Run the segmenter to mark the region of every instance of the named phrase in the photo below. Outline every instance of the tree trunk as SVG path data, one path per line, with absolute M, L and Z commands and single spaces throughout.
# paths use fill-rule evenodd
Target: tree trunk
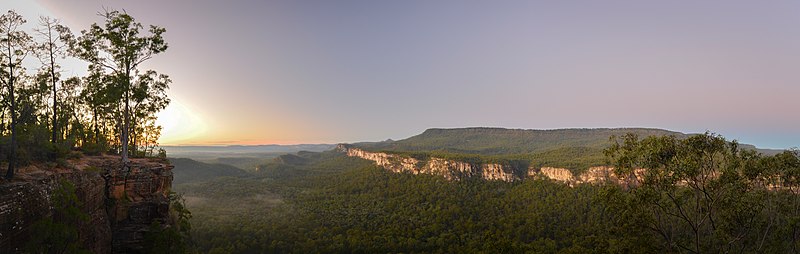
M 53 51 L 52 46 L 53 48 L 52 41 L 49 48 L 50 58 L 50 68 L 52 84 L 53 99 L 52 132 L 52 143 L 57 143 L 58 134 L 57 115 L 57 91 L 56 87 L 57 79 L 54 68 L 55 68 Z
M 95 144 L 98 144 L 99 142 L 99 131 L 97 113 L 98 115 L 97 110 L 95 106 L 93 109 L 93 117 L 94 135 L 94 140 Z
M 125 82 L 125 88 L 124 109 L 124 120 L 121 141 L 121 153 L 123 165 L 127 166 L 129 162 L 128 153 L 128 144 L 130 112 L 129 105 L 129 100 L 130 78 L 130 72 L 128 67 L 126 71 Z
M 6 129 L 5 128 L 5 117 L 6 113 L 5 109 L 1 109 L 0 110 L 2 110 L 2 114 L 0 114 L 0 133 L 4 134 Z
M 132 117 L 132 126 L 130 126 L 130 132 L 129 134 L 132 140 L 132 142 L 130 145 L 131 150 L 133 151 L 134 157 L 138 156 L 137 151 L 138 153 L 138 147 L 137 149 L 138 142 L 136 126 L 136 117 Z
M 16 162 L 16 103 L 14 95 L 14 79 L 13 62 L 11 51 L 11 47 L 10 44 L 8 48 L 9 60 L 9 91 L 11 103 L 11 144 L 9 158 L 9 162 L 8 169 L 6 175 L 6 179 L 12 179 L 14 175 L 15 166 Z

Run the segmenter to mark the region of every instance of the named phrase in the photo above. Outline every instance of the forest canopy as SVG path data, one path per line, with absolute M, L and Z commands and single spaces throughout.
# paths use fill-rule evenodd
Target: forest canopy
M 335 152 L 301 153 L 262 166 L 250 176 L 225 177 L 176 185 L 192 201 L 187 204 L 194 212 L 192 233 L 196 250 L 212 253 L 262 253 L 353 252 L 357 253 L 418 252 L 472 253 L 477 252 L 508 253 L 797 253 L 799 249 L 800 187 L 797 177 L 800 170 L 800 151 L 791 150 L 775 155 L 763 155 L 711 133 L 683 137 L 667 136 L 640 137 L 632 133 L 612 138 L 605 150 L 606 165 L 614 165 L 620 175 L 629 175 L 643 166 L 652 170 L 627 184 L 581 184 L 570 186 L 553 180 L 529 178 L 522 181 L 509 182 L 472 179 L 449 181 L 440 175 L 393 173 L 377 166 L 373 162 Z

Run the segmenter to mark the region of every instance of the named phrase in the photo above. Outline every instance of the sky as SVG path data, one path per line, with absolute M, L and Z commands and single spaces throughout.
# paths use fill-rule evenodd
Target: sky
M 143 24 L 165 27 L 169 49 L 141 66 L 170 75 L 173 81 L 168 94 L 173 102 L 159 117 L 164 128 L 161 145 L 285 144 L 354 142 L 407 138 L 430 128 L 486 126 L 531 129 L 626 127 L 654 127 L 689 133 L 709 131 L 764 148 L 787 148 L 800 146 L 800 28 L 800 1 L 445 1 L 334 1 L 86 0 L 1 0 L 0 9 L 15 9 L 33 22 L 39 14 L 58 17 L 76 33 L 101 19 L 96 13 L 104 8 L 124 10 Z M 80 64 L 66 64 L 69 73 L 81 74 Z

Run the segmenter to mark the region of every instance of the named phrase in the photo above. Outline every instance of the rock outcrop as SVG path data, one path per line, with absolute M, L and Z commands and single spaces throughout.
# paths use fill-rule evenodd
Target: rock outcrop
M 410 157 L 406 157 L 398 155 L 383 153 L 378 153 L 370 152 L 359 149 L 350 149 L 343 145 L 340 145 L 336 148 L 347 154 L 347 156 L 363 158 L 364 159 L 374 161 L 379 166 L 396 173 L 404 172 L 408 172 L 416 174 L 420 173 L 420 171 L 417 167 L 418 160 Z
M 523 176 L 516 175 L 510 166 L 498 164 L 474 164 L 466 162 L 436 158 L 430 158 L 426 161 L 422 161 L 411 157 L 401 155 L 376 152 L 371 152 L 341 144 L 336 149 L 347 154 L 348 156 L 357 157 L 375 162 L 379 166 L 396 173 L 426 174 L 439 175 L 449 180 L 459 180 L 472 177 L 480 177 L 484 179 L 491 180 L 514 181 L 521 180 Z
M 145 233 L 149 231 L 150 225 L 154 222 L 164 225 L 170 223 L 169 207 L 170 203 L 169 198 L 173 176 L 171 171 L 173 167 L 164 161 L 160 162 L 133 163 L 128 171 L 122 170 L 112 170 L 106 177 L 106 186 L 109 200 L 113 201 L 113 206 L 109 207 L 108 212 L 112 230 L 112 250 L 116 253 L 123 253 L 134 252 L 142 248 Z M 109 165 L 111 169 L 122 168 L 118 161 L 112 161 L 118 164 Z
M 522 177 L 516 175 L 512 169 L 512 167 L 499 164 L 484 164 L 480 167 L 482 172 L 481 174 L 482 178 L 489 180 L 498 180 L 510 182 L 522 179 Z
M 0 233 L 0 253 L 20 253 L 30 237 L 29 232 L 30 226 L 42 219 L 53 215 L 51 196 L 62 181 L 68 181 L 75 186 L 76 196 L 81 203 L 80 210 L 88 215 L 89 221 L 79 221 L 77 227 L 80 237 L 80 244 L 94 253 L 109 253 L 111 249 L 111 228 L 105 209 L 105 181 L 98 172 L 69 172 L 40 176 L 42 177 L 33 179 L 20 181 L 6 182 L 0 184 Z
M 510 182 L 517 181 L 527 178 L 546 178 L 572 185 L 582 183 L 601 183 L 610 182 L 624 185 L 626 179 L 616 175 L 613 168 L 604 166 L 592 167 L 577 176 L 573 175 L 572 171 L 565 168 L 545 167 L 537 168 L 533 166 L 526 168 L 517 168 L 512 165 L 490 163 L 476 164 L 433 157 L 424 161 L 402 155 L 367 151 L 340 143 L 336 148 L 347 155 L 373 161 L 379 166 L 396 173 L 426 174 L 439 175 L 449 180 L 459 180 L 472 177 L 478 177 L 488 180 L 497 180 Z M 637 179 L 641 179 L 644 169 L 637 169 L 635 174 Z
M 553 180 L 567 183 L 571 183 L 575 181 L 575 178 L 572 173 L 569 169 L 562 168 L 546 167 L 542 167 L 538 172 L 539 175 Z
M 22 251 L 27 240 L 31 238 L 31 226 L 38 221 L 47 218 L 52 218 L 54 213 L 51 197 L 62 181 L 68 181 L 75 186 L 75 193 L 80 203 L 79 209 L 88 216 L 89 220 L 78 222 L 80 245 L 94 253 L 130 253 L 142 249 L 144 235 L 152 222 L 169 223 L 169 195 L 172 179 L 171 166 L 164 160 L 134 159 L 129 169 L 123 169 L 119 157 L 99 156 L 72 161 L 72 168 L 56 168 L 44 170 L 35 169 L 26 172 L 22 169 L 15 180 L 0 182 L 0 253 L 18 253 Z

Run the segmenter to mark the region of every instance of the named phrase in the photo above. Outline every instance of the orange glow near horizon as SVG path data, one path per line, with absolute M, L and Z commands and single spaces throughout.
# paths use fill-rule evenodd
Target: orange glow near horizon
M 306 142 L 296 141 L 274 140 L 263 140 L 241 141 L 216 141 L 210 140 L 212 141 L 201 141 L 195 142 L 193 141 L 185 143 L 160 143 L 160 145 L 165 146 L 219 146 L 242 145 L 248 146 L 253 145 L 288 145 L 311 144 L 333 144 L 338 142 Z
M 216 119 L 209 121 L 205 114 L 196 110 L 194 105 L 178 98 L 173 97 L 169 106 L 158 114 L 157 124 L 162 126 L 162 134 L 159 140 L 159 145 L 172 146 L 214 146 L 237 145 L 263 145 L 274 144 L 281 145 L 304 144 L 338 143 L 336 141 L 323 138 L 311 139 L 305 139 L 296 137 L 308 137 L 301 134 L 312 132 L 320 134 L 320 131 L 305 130 L 301 127 L 289 128 L 267 123 L 263 117 L 255 116 L 249 117 L 250 121 L 248 125 L 243 120 L 248 118 L 240 114 L 230 114 L 224 119 Z M 296 120 L 282 122 L 291 126 L 305 126 Z
M 301 1 L 212 1 L 191 5 L 178 1 L 123 1 L 3 0 L 3 8 L 19 10 L 33 28 L 39 15 L 58 17 L 76 33 L 103 19 L 96 14 L 104 8 L 126 11 L 143 24 L 164 27 L 169 49 L 140 65 L 140 71 L 152 69 L 173 79 L 168 92 L 173 104 L 157 115 L 162 126 L 161 145 L 231 145 L 332 143 L 405 139 L 429 128 L 475 127 L 479 126 L 534 129 L 621 127 L 652 127 L 694 133 L 708 130 L 764 148 L 787 148 L 800 146 L 800 120 L 793 109 L 800 108 L 800 77 L 795 69 L 800 63 L 799 1 L 775 1 L 731 3 L 724 1 L 603 2 L 533 1 L 453 3 L 449 1 L 361 1 L 305 3 Z M 69 58 L 59 62 L 66 76 L 82 76 L 86 69 L 85 61 Z
M 186 143 L 192 143 L 196 138 L 201 137 L 207 132 L 207 125 L 204 119 L 198 114 L 191 110 L 178 100 L 173 99 L 170 105 L 165 109 L 158 113 L 158 117 L 157 124 L 162 126 L 162 132 L 158 142 L 163 145 L 168 145 Z

